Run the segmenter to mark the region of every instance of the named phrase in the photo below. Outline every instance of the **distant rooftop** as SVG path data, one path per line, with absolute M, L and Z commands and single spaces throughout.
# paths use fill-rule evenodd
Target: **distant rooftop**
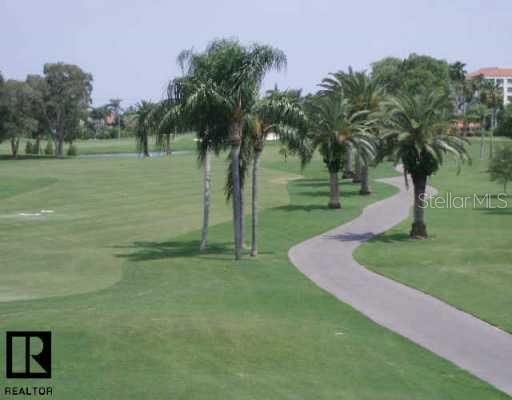
M 512 68 L 487 67 L 489 68 L 481 68 L 476 71 L 469 73 L 467 77 L 472 78 L 482 75 L 486 77 L 511 77 L 512 75 Z

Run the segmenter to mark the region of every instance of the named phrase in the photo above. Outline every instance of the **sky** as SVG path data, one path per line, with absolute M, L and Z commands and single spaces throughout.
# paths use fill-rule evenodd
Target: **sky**
M 303 88 L 305 92 L 316 91 L 316 85 L 329 73 L 351 66 L 356 69 L 369 69 L 372 62 L 387 56 L 406 57 L 411 53 L 426 54 L 452 62 L 460 60 L 466 63 L 469 71 L 487 66 L 512 67 L 512 0 L 506 0 L 204 0 L 148 0 L 144 1 L 126 0 L 0 0 L 0 70 L 5 78 L 24 79 L 27 74 L 40 73 L 46 62 L 62 62 L 76 64 L 94 76 L 93 103 L 98 107 L 112 98 L 122 98 L 124 107 L 142 100 L 161 100 L 167 81 L 181 73 L 176 64 L 176 56 L 183 49 L 202 50 L 214 38 L 235 37 L 245 44 L 257 42 L 280 48 L 288 56 L 288 66 L 285 72 L 269 74 L 263 87 Z

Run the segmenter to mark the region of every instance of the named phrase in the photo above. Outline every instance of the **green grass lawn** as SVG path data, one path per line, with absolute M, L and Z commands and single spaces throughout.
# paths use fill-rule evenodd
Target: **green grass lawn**
M 132 153 L 137 152 L 135 137 L 126 137 L 119 139 L 108 139 L 96 140 L 92 139 L 86 140 L 76 140 L 74 144 L 78 150 L 78 154 L 93 154 L 116 153 Z M 172 143 L 171 141 L 171 147 L 174 151 L 191 150 L 195 150 L 194 134 L 177 135 Z M 5 156 L 11 156 L 11 151 L 10 144 L 7 140 L 0 144 L 0 155 Z M 25 155 L 25 148 L 26 140 L 24 139 L 20 142 L 19 151 L 20 156 Z M 150 151 L 159 151 L 159 148 L 154 144 L 154 140 L 150 139 Z M 45 149 L 46 141 L 41 141 L 41 149 Z M 69 147 L 66 143 L 65 150 Z
M 264 153 L 262 177 L 261 254 L 256 260 L 248 257 L 237 263 L 233 261 L 231 213 L 223 198 L 224 157 L 215 162 L 213 220 L 210 251 L 198 254 L 201 207 L 201 174 L 193 154 L 151 159 L 85 159 L 0 161 L 0 254 L 1 292 L 0 319 L 4 330 L 52 330 L 54 337 L 54 398 L 59 399 L 346 399 L 505 399 L 505 395 L 444 360 L 376 324 L 314 285 L 296 270 L 287 257 L 288 248 L 298 242 L 356 217 L 365 205 L 395 193 L 392 187 L 375 183 L 375 196 L 358 197 L 358 187 L 343 182 L 343 210 L 327 210 L 327 173 L 316 159 L 301 179 L 291 180 L 300 174 L 296 161 L 283 162 L 272 145 Z M 18 212 L 32 213 L 45 208 L 55 212 L 41 217 L 19 217 Z M 387 165 L 378 168 L 378 175 L 391 175 L 391 167 Z
M 355 255 L 360 263 L 379 273 L 429 293 L 457 307 L 512 333 L 512 237 L 511 233 L 512 221 L 512 198 L 508 197 L 509 207 L 504 209 L 488 209 L 480 205 L 473 207 L 473 201 L 468 202 L 468 208 L 434 209 L 426 209 L 427 225 L 431 239 L 424 241 L 409 241 L 407 235 L 412 221 L 407 221 L 359 248 Z M 457 175 L 454 165 L 448 165 L 431 179 L 431 184 L 440 190 L 440 195 L 445 197 L 449 191 L 455 196 L 471 196 L 475 193 L 480 195 L 501 193 L 503 189 L 501 185 L 490 182 L 486 172 L 488 161 L 480 161 L 478 139 L 472 145 L 473 165 L 464 167 L 461 174 Z M 498 200 L 493 198 L 492 205 L 499 206 Z

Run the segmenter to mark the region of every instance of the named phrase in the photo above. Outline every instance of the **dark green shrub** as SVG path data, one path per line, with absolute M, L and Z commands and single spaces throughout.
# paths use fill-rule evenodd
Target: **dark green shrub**
M 78 152 L 76 146 L 71 143 L 68 148 L 67 153 L 68 156 L 77 156 Z
M 504 192 L 507 193 L 507 185 L 512 179 L 512 144 L 509 144 L 499 147 L 491 160 L 488 171 L 490 175 L 491 180 L 501 184 L 504 186 Z
M 494 132 L 495 136 L 503 136 L 512 137 L 512 104 L 509 104 L 505 109 L 500 112 L 498 119 L 498 123 L 497 127 Z
M 44 151 L 45 155 L 49 156 L 53 156 L 54 154 L 54 150 L 53 143 L 51 139 L 49 139 L 46 146 Z
M 33 145 L 31 141 L 27 141 L 25 147 L 25 154 L 29 155 L 33 154 L 34 150 Z

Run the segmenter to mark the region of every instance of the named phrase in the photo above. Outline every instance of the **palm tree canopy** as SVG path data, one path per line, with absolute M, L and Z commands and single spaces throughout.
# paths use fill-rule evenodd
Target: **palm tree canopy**
M 356 112 L 366 110 L 373 112 L 378 111 L 381 102 L 384 98 L 385 92 L 385 87 L 381 82 L 376 79 L 371 77 L 363 71 L 355 72 L 349 67 L 348 72 L 339 71 L 331 74 L 329 77 L 324 79 L 320 85 L 322 89 L 320 93 L 330 95 L 341 95 L 348 100 L 352 108 L 352 112 Z
M 393 158 L 404 165 L 404 172 L 408 173 L 428 176 L 437 171 L 443 160 L 443 156 L 448 153 L 455 157 L 460 169 L 460 163 L 471 160 L 466 148 L 467 140 L 453 133 L 450 124 L 450 118 L 445 107 L 446 101 L 446 95 L 438 92 L 430 92 L 432 93 L 413 96 L 408 94 L 404 94 L 390 98 L 386 104 L 386 131 L 385 138 L 391 138 L 394 142 L 392 153 Z
M 350 145 L 360 152 L 363 162 L 367 162 L 375 157 L 376 151 L 376 139 L 370 132 L 372 121 L 367 119 L 368 111 L 364 110 L 353 113 L 348 100 L 339 95 L 331 96 L 319 95 L 309 98 L 304 105 L 307 119 L 304 125 L 296 129 L 289 129 L 284 132 L 287 141 L 295 145 L 290 146 L 292 151 L 298 153 L 304 165 L 310 161 L 315 150 L 318 149 L 329 171 L 334 172 L 340 172 L 346 151 L 346 146 Z
M 138 148 L 140 152 L 143 150 L 144 141 L 148 139 L 146 138 L 153 133 L 155 128 L 154 121 L 151 117 L 152 113 L 157 105 L 149 101 L 142 100 L 141 102 L 137 104 L 137 108 L 135 113 L 136 117 L 135 123 L 136 125 L 135 132 L 137 143 Z
M 184 73 L 183 77 L 172 80 L 168 88 L 168 99 L 173 105 L 163 119 L 183 129 L 196 131 L 199 139 L 198 146 L 200 160 L 207 150 L 218 152 L 229 145 L 230 124 L 233 120 L 242 121 L 245 115 L 249 113 L 254 105 L 264 76 L 271 69 L 281 70 L 286 64 L 286 58 L 283 52 L 269 46 L 255 44 L 247 47 L 234 40 L 223 39 L 212 42 L 204 52 L 197 53 L 192 50 L 183 50 L 176 60 Z

